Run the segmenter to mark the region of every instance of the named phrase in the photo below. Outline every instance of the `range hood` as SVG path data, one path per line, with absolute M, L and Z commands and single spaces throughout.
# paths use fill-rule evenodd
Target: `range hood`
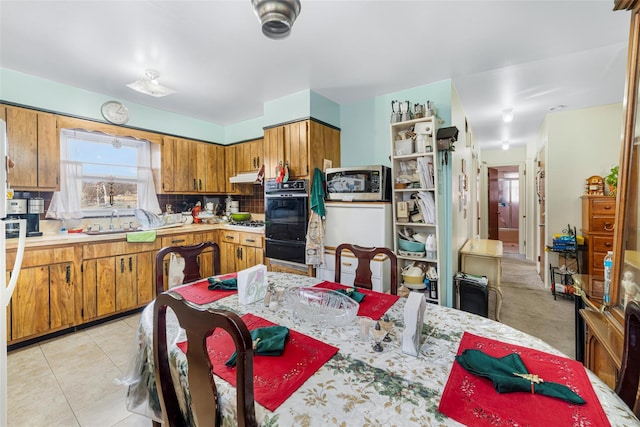
M 237 184 L 262 184 L 264 177 L 264 164 L 259 172 L 255 172 L 239 173 L 235 176 L 229 178 L 229 182 Z

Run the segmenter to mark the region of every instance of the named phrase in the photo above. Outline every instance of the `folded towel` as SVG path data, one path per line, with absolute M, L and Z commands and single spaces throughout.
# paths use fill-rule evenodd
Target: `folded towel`
M 271 326 L 269 327 L 257 328 L 251 332 L 251 340 L 252 339 L 254 352 L 259 355 L 268 356 L 277 356 L 281 355 L 284 348 L 285 342 L 289 335 L 289 329 L 282 326 Z M 236 365 L 237 355 L 235 351 L 225 364 L 229 367 L 232 367 Z
M 364 299 L 366 295 L 362 293 L 357 291 L 354 287 L 350 289 L 339 289 L 335 290 L 335 291 L 346 295 L 354 300 L 359 303 Z
M 156 230 L 146 230 L 148 231 L 143 231 L 128 233 L 126 235 L 127 242 L 154 242 L 156 239 Z
M 504 393 L 520 391 L 540 394 L 564 400 L 574 404 L 585 404 L 585 400 L 564 385 L 546 381 L 530 374 L 519 355 L 515 353 L 499 358 L 492 357 L 479 350 L 467 349 L 460 355 L 456 357 L 457 362 L 466 370 L 472 374 L 490 379 L 493 383 L 495 389 L 500 393 Z
M 208 288 L 210 290 L 238 290 L 237 283 L 237 278 L 234 277 L 222 280 L 214 277 L 211 277 L 207 279 L 209 283 Z

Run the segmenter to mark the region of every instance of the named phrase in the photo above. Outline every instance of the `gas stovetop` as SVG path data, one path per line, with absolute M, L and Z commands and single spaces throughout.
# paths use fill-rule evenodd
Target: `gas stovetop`
M 255 220 L 250 221 L 232 221 L 228 223 L 228 226 L 239 229 L 248 229 L 258 231 L 264 230 L 265 225 L 265 221 Z

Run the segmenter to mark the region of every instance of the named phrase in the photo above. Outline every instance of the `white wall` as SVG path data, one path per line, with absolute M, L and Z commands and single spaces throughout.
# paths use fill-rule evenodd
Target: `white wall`
M 546 131 L 545 162 L 546 213 L 545 217 L 546 227 L 546 245 L 552 244 L 552 235 L 563 231 L 568 225 L 575 226 L 580 234 L 582 218 L 581 196 L 585 193 L 585 180 L 592 175 L 606 176 L 612 166 L 619 164 L 622 133 L 622 102 L 592 108 L 547 114 L 544 124 Z M 550 263 L 557 265 L 557 255 L 550 253 L 547 255 L 545 267 Z M 544 281 L 549 287 L 549 277 Z

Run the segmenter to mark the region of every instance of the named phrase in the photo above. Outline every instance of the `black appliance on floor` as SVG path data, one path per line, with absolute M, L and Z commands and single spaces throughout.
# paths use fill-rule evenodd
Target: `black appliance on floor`
M 277 182 L 273 179 L 265 181 L 265 256 L 269 258 L 305 264 L 305 256 L 306 238 L 308 219 L 308 180 L 294 180 L 286 182 Z
M 459 272 L 454 275 L 454 280 L 457 292 L 457 308 L 461 310 L 482 316 L 488 318 L 488 281 L 486 277 L 467 274 Z

